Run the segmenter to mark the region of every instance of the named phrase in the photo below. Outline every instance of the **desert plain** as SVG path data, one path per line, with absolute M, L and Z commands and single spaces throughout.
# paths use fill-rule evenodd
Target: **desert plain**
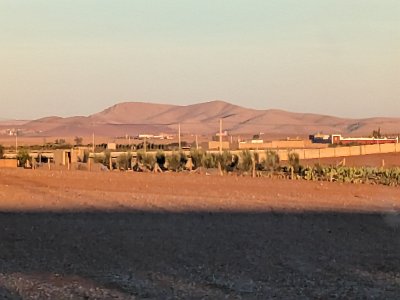
M 400 191 L 398 187 L 279 179 L 255 178 L 232 175 L 172 173 L 98 172 L 55 170 L 1 169 L 0 174 L 0 298 L 5 299 L 271 299 L 324 299 L 331 298 L 396 299 L 400 293 Z

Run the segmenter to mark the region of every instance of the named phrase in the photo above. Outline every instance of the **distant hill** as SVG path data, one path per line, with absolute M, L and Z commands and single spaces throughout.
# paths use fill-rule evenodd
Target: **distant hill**
M 88 116 L 80 116 L 63 118 L 59 117 L 49 117 L 31 121 L 26 123 L 18 124 L 22 128 L 41 136 L 84 136 L 96 131 L 96 135 L 109 136 L 119 136 L 127 134 L 136 135 L 140 133 L 150 133 L 157 134 L 161 132 L 177 132 L 177 124 L 181 123 L 182 133 L 203 134 L 212 134 L 218 131 L 219 125 L 219 119 L 223 118 L 223 128 L 233 134 L 254 134 L 262 132 L 267 134 L 287 136 L 300 135 L 306 135 L 318 132 L 331 133 L 341 133 L 345 135 L 362 135 L 371 134 L 374 129 L 380 128 L 382 132 L 396 133 L 400 131 L 400 118 L 385 118 L 381 117 L 362 119 L 350 119 L 316 114 L 302 113 L 294 113 L 276 109 L 260 110 L 246 108 L 221 101 L 213 101 L 184 106 L 135 102 L 126 102 L 117 104 L 102 111 Z

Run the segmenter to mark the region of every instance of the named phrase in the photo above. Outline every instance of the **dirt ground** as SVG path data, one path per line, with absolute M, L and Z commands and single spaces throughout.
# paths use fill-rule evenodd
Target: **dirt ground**
M 336 298 L 397 299 L 400 292 L 400 189 L 386 186 L 297 181 L 247 177 L 188 174 L 153 174 L 135 173 L 1 169 L 0 174 L 0 299 L 268 299 L 319 299 Z

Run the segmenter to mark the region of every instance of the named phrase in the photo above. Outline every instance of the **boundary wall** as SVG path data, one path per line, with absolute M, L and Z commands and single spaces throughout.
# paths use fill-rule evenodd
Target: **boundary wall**
M 400 142 L 395 144 L 387 144 L 365 145 L 356 146 L 340 147 L 329 148 L 311 149 L 283 149 L 275 150 L 279 155 L 281 160 L 288 160 L 288 153 L 293 152 L 298 153 L 300 159 L 308 159 L 331 158 L 353 156 L 372 154 L 395 153 L 400 153 Z M 265 150 L 261 151 L 259 150 L 257 151 L 262 159 L 265 155 Z

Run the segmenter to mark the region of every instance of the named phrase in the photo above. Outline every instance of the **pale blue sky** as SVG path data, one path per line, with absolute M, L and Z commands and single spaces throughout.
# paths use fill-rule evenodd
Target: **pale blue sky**
M 243 106 L 262 109 L 276 108 L 299 112 L 314 112 L 347 117 L 400 116 L 400 1 L 396 0 L 246 0 L 158 1 L 46 0 L 0 0 L 0 118 L 35 118 L 50 115 L 70 116 L 94 113 L 121 101 L 139 101 L 178 104 L 188 104 L 219 99 Z

